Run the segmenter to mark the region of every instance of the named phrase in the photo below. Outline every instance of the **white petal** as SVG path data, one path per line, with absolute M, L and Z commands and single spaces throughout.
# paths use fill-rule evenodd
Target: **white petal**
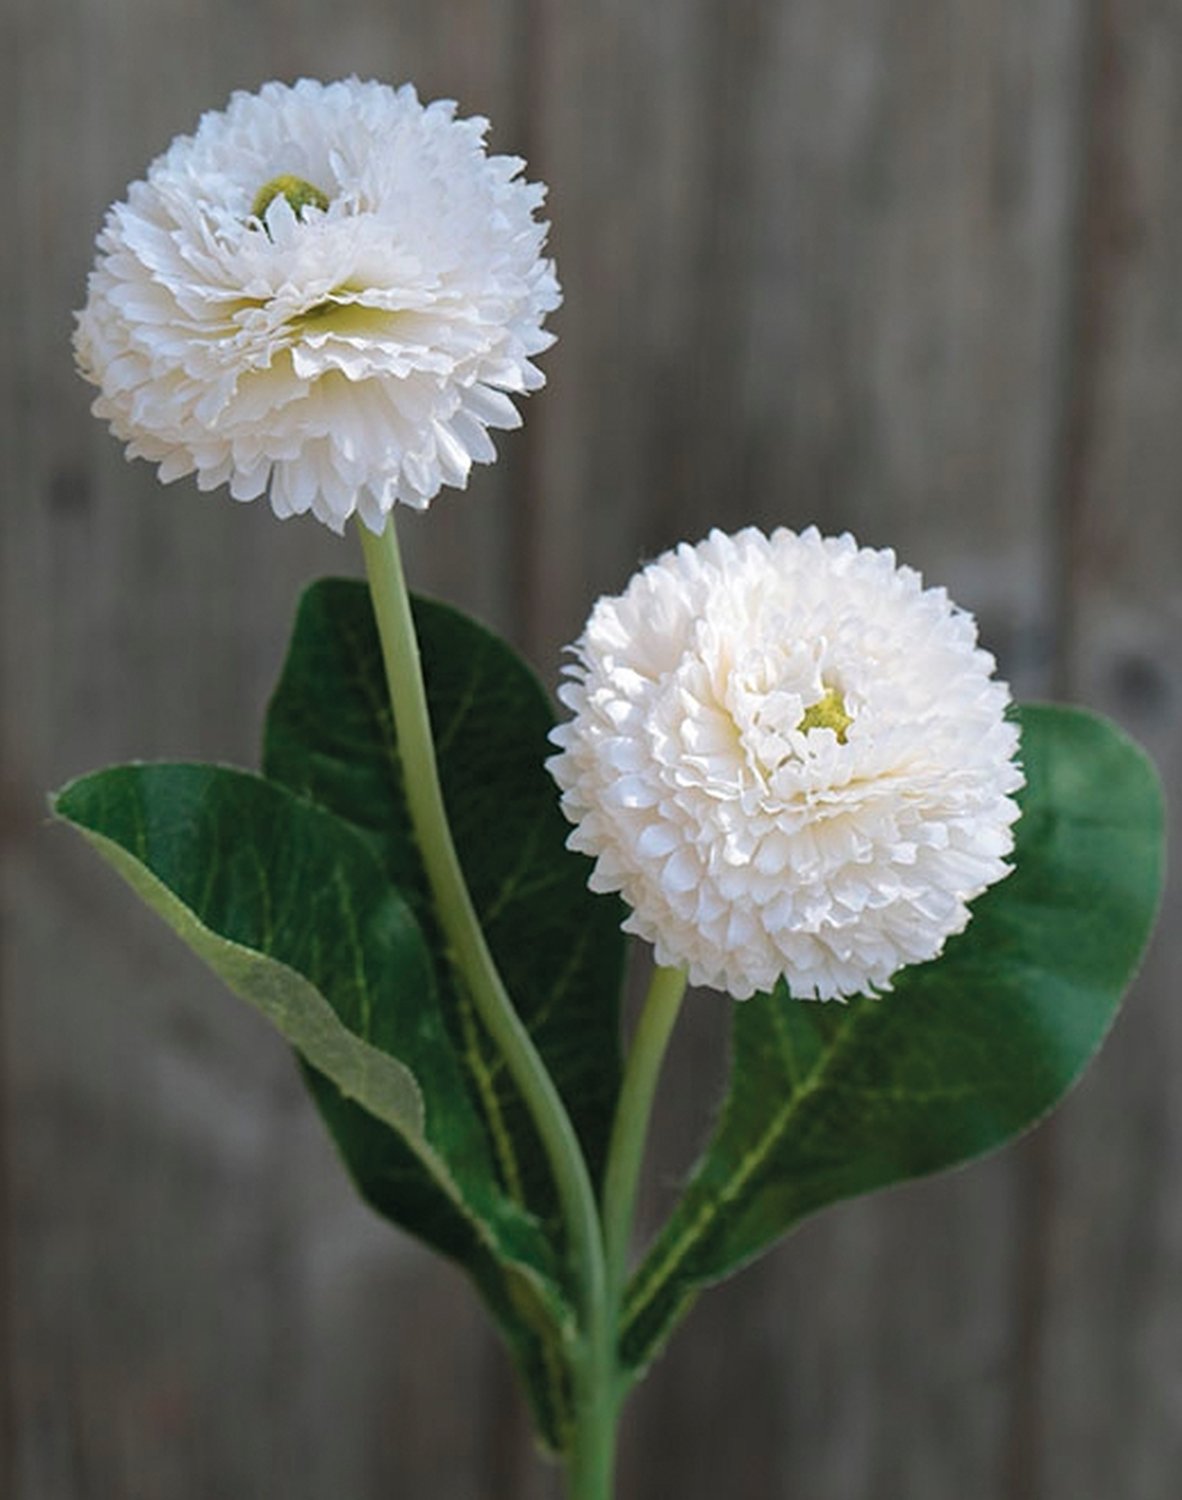
M 570 845 L 596 858 L 594 889 L 621 892 L 634 908 L 624 926 L 654 942 L 659 962 L 686 966 L 692 980 L 743 998 L 784 978 L 795 996 L 825 999 L 884 992 L 898 967 L 932 958 L 968 918 L 967 903 L 1006 872 L 1017 808 L 1010 795 L 1021 783 L 1016 730 L 1003 719 L 1009 698 L 967 617 L 888 553 L 859 549 L 853 539 L 779 530 L 769 538 L 750 528 L 731 538 L 716 531 L 699 547 L 681 546 L 639 572 L 621 596 L 597 602 L 558 696 L 574 716 L 551 737 L 559 752 L 547 762 L 575 828 Z M 849 720 L 802 727 L 808 709 L 830 696 Z
M 177 139 L 108 215 L 74 339 L 79 368 L 101 391 L 95 407 L 133 454 L 159 463 L 162 481 L 196 470 L 203 490 L 228 482 L 235 498 L 251 499 L 270 483 L 273 510 L 283 516 L 310 510 L 335 530 L 365 501 L 367 524 L 376 524 L 395 501 L 423 509 L 443 485 L 464 488 L 472 465 L 496 458 L 486 429 L 519 427 L 521 418 L 508 392 L 527 393 L 542 383 L 531 360 L 553 340 L 542 325 L 561 299 L 552 263 L 542 255 L 546 227 L 537 217 L 544 190 L 521 180 L 519 160 L 486 155 L 482 120 L 457 120 L 451 103 L 421 105 L 414 90 L 352 80 L 334 84 L 267 84 L 256 94 L 236 93 L 225 110 L 204 115 L 194 135 Z M 329 207 L 294 210 L 282 192 L 273 196 L 261 223 L 250 211 L 260 188 L 281 174 L 302 177 L 328 197 Z

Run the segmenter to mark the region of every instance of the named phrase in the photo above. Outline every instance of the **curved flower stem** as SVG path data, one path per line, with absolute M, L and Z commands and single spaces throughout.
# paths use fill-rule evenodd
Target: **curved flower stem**
M 619 1317 L 626 1280 L 637 1189 L 655 1089 L 666 1047 L 680 1008 L 687 981 L 683 969 L 656 968 L 631 1044 L 611 1137 L 605 1173 L 602 1211 L 606 1265 L 605 1314 L 599 1326 L 603 1340 L 593 1338 L 583 1384 L 576 1389 L 577 1425 L 570 1470 L 572 1500 L 611 1500 L 617 1420 L 628 1387 L 619 1369 L 617 1344 Z
M 609 1302 L 615 1324 L 628 1272 L 628 1263 L 638 1182 L 655 1089 L 665 1051 L 683 999 L 687 981 L 685 970 L 657 967 L 654 972 L 631 1045 L 608 1153 L 603 1196 L 603 1209 Z
M 593 1186 L 573 1126 L 549 1074 L 503 986 L 472 903 L 453 842 L 440 786 L 417 641 L 392 517 L 379 537 L 360 524 L 359 528 L 393 712 L 409 810 L 443 934 L 484 1025 L 500 1051 L 539 1131 L 558 1189 L 581 1290 L 584 1341 L 581 1402 L 585 1405 L 611 1341 L 602 1240 Z

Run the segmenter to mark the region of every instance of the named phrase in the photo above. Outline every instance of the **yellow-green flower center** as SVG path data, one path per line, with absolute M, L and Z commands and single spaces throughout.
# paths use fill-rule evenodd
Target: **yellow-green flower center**
M 298 218 L 302 217 L 303 210 L 310 205 L 323 212 L 329 208 L 329 197 L 320 189 L 310 182 L 291 174 L 282 174 L 270 180 L 259 189 L 254 199 L 251 210 L 253 216 L 262 220 L 272 202 L 281 195 L 285 198 Z
M 853 722 L 852 716 L 847 713 L 844 700 L 840 692 L 835 689 L 829 689 L 820 700 L 807 707 L 797 727 L 799 731 L 806 733 L 812 729 L 827 728 L 834 732 L 839 743 L 845 744 L 847 739 L 846 731 Z

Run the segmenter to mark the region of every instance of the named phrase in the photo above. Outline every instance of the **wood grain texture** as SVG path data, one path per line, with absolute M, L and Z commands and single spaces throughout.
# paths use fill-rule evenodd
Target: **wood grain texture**
M 639 560 L 716 526 L 818 524 L 897 551 L 971 610 L 1021 696 L 1062 692 L 1110 711 L 1148 744 L 1175 788 L 1182 773 L 1181 528 L 1182 6 L 1150 0 L 730 0 L 339 0 L 9 0 L 0 60 L 14 232 L 3 237 L 3 689 L 4 955 L 0 1049 L 6 1420 L 0 1492 L 17 1500 L 197 1500 L 225 1496 L 553 1500 L 556 1478 L 537 1464 L 504 1360 L 463 1281 L 356 1205 L 282 1047 L 191 961 L 64 832 L 43 827 L 44 789 L 107 760 L 174 756 L 256 764 L 258 728 L 301 584 L 318 574 L 360 571 L 353 544 L 180 484 L 164 491 L 91 420 L 67 345 L 103 207 L 203 110 L 272 76 L 383 75 L 493 118 L 495 147 L 524 154 L 547 182 L 565 298 L 542 392 L 498 465 L 402 528 L 415 584 L 470 609 L 526 647 L 549 682 L 596 593 L 620 589 Z M 634 1404 L 625 1431 L 620 1494 L 827 1500 L 1061 1500 L 1094 1494 L 1156 1500 L 1171 1493 L 1182 1458 L 1182 1111 L 1174 1085 L 1182 1034 L 1169 980 L 1178 940 L 1176 889 L 1150 962 L 1107 1053 L 1052 1128 L 988 1164 L 821 1216 L 759 1265 L 705 1299 Z M 688 1007 L 667 1074 L 645 1215 L 651 1230 L 708 1123 L 726 1013 L 707 995 Z
M 1172 792 L 1172 835 L 1182 832 L 1177 794 L 1182 768 L 1182 410 L 1182 192 L 1175 166 L 1182 143 L 1182 13 L 1175 6 L 1101 4 L 1092 71 L 1088 184 L 1079 285 L 1081 343 L 1073 394 L 1061 511 L 1067 542 L 1065 685 L 1071 695 L 1110 712 L 1150 749 Z M 1030 1492 L 1117 1494 L 1143 1500 L 1169 1492 L 1182 1468 L 1182 1117 L 1176 1081 L 1182 1038 L 1175 982 L 1182 951 L 1176 871 L 1145 969 L 1103 1060 L 1058 1117 L 1051 1135 L 1041 1325 L 1036 1462 Z
M 101 211 L 170 139 L 237 86 L 254 87 L 275 73 L 385 71 L 418 78 L 426 93 L 459 92 L 469 108 L 512 120 L 511 61 L 497 45 L 503 26 L 495 5 L 451 6 L 466 45 L 453 46 L 432 7 L 351 6 L 327 36 L 319 6 L 20 3 L 5 52 L 21 133 L 15 193 L 25 239 L 5 244 L 16 334 L 6 361 L 5 611 L 6 961 L 4 980 L 11 1336 L 5 1361 L 13 1426 L 6 1496 L 130 1496 L 447 1494 L 478 1500 L 501 1452 L 505 1380 L 478 1308 L 458 1275 L 384 1227 L 355 1201 L 282 1047 L 141 914 L 62 831 L 43 829 L 45 790 L 80 770 L 115 759 L 198 756 L 256 765 L 262 711 L 277 671 L 299 588 L 318 573 L 359 571 L 355 550 L 312 523 L 278 527 L 264 509 L 199 498 L 188 484 L 161 491 L 146 466 L 129 466 L 86 411 L 90 396 L 69 368 L 70 309 L 79 304 Z M 505 593 L 499 548 L 505 482 L 495 472 L 473 500 L 462 546 L 454 517 L 417 571 L 426 584 L 492 614 Z
M 557 38 L 544 143 L 568 288 L 561 370 L 545 412 L 546 507 L 537 533 L 573 572 L 548 566 L 538 633 L 592 592 L 619 586 L 639 557 L 717 524 L 853 526 L 865 541 L 891 545 L 980 614 L 985 635 L 1022 693 L 1047 692 L 1053 671 L 1058 563 L 1055 524 L 1065 360 L 1073 311 L 1065 281 L 1077 211 L 1085 37 L 1079 12 L 1060 6 L 701 5 L 581 5 Z M 1005 1157 L 971 1173 L 834 1213 L 798 1234 L 791 1247 L 705 1301 L 637 1401 L 624 1461 L 624 1493 L 913 1497 L 1005 1494 L 1014 1398 L 1024 1357 L 1022 1171 Z M 690 1011 L 670 1075 L 710 1074 L 718 1022 Z M 708 1088 L 669 1102 L 664 1150 L 701 1133 Z M 559 212 L 558 197 L 586 178 L 586 140 L 605 179 Z M 597 518 L 581 549 L 562 544 L 577 516 Z M 613 214 L 603 223 L 602 196 L 614 189 Z M 593 455 L 584 469 L 569 463 L 572 450 Z

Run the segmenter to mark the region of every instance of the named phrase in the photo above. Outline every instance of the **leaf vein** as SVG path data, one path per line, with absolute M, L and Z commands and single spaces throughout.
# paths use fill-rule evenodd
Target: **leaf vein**
M 758 1140 L 746 1153 L 723 1188 L 705 1199 L 698 1212 L 654 1267 L 638 1283 L 628 1303 L 627 1324 L 631 1325 L 652 1302 L 665 1283 L 720 1214 L 738 1199 L 805 1105 L 824 1086 L 826 1074 L 854 1031 L 858 1011 L 851 1008 L 827 1052 L 820 1057 L 800 1087 L 775 1114 Z

